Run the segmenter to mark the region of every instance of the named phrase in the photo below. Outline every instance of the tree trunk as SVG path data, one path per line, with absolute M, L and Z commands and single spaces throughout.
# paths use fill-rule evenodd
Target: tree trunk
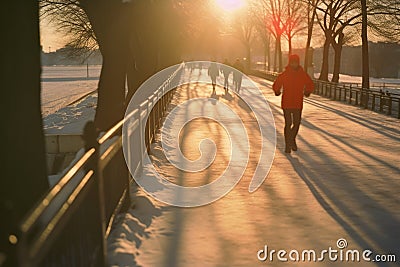
M 269 34 L 267 44 L 267 60 L 268 64 L 267 66 L 267 70 L 270 71 L 271 67 L 271 37 Z
M 362 10 L 362 88 L 370 89 L 369 88 L 370 84 L 369 83 L 369 60 L 368 41 L 367 29 L 368 25 L 367 10 L 367 5 L 366 0 L 361 0 Z
M 338 37 L 338 39 L 337 44 L 334 40 L 332 43 L 334 50 L 335 54 L 334 61 L 334 69 L 333 73 L 332 82 L 338 83 L 339 82 L 339 78 L 341 63 L 341 55 L 343 46 L 344 34 L 342 33 L 340 33 Z
M 169 1 L 157 2 L 143 1 L 136 4 L 135 8 L 132 12 L 129 23 L 132 25 L 130 31 L 133 33 L 130 40 L 130 54 L 132 58 L 132 63 L 128 70 L 128 94 L 126 103 L 128 104 L 131 98 L 136 92 L 139 87 L 149 78 L 159 70 L 168 66 L 172 63 L 170 52 L 174 49 L 165 44 L 175 37 L 169 36 L 170 31 L 169 26 L 174 17 L 166 17 L 174 12 L 169 5 Z M 159 13 L 167 10 L 168 15 Z
M 40 63 L 39 10 L 37 1 L 9 1 L 3 3 L 3 9 L 7 11 L 2 13 L 1 19 L 2 23 L 1 34 L 3 39 L 0 48 L 2 66 L 0 75 L 3 94 L 1 100 L 2 128 L 1 132 L 2 148 L 2 153 L 0 187 L 0 211 L 1 217 L 0 238 L 1 248 L 7 255 L 5 266 L 17 266 L 14 245 L 10 243 L 9 236 L 14 234 L 18 238 L 18 228 L 22 220 L 27 213 L 47 191 L 49 187 L 46 170 L 45 148 L 42 123 L 40 95 L 40 75 L 41 67 Z
M 265 32 L 263 37 L 264 53 L 264 71 L 265 71 L 269 70 L 270 66 L 270 33 Z
M 267 42 L 264 42 L 264 63 L 263 70 L 266 71 L 267 69 L 267 55 L 268 51 Z
M 328 30 L 325 34 L 325 40 L 323 50 L 323 57 L 321 70 L 319 80 L 328 81 L 329 67 L 329 48 L 331 43 L 332 35 Z
M 98 131 L 106 131 L 123 118 L 124 112 L 126 72 L 128 61 L 128 35 L 126 13 L 130 10 L 127 6 L 121 3 L 112 1 L 84 1 L 82 6 L 88 16 L 98 42 L 100 51 L 103 57 L 102 69 L 98 86 L 98 99 L 95 118 L 95 124 Z
M 309 17 L 311 12 L 310 4 L 309 3 L 307 8 L 308 10 L 308 29 L 306 45 L 305 50 L 304 69 L 307 71 L 309 67 L 310 65 L 311 67 L 312 62 L 309 62 L 309 49 L 310 51 L 312 37 L 313 31 L 314 22 L 316 13 L 316 8 L 314 7 L 312 7 L 313 11 L 312 12 L 311 18 Z
M 288 55 L 289 57 L 292 53 L 292 38 L 291 34 L 288 34 L 288 46 L 289 52 L 288 50 Z
M 251 48 L 250 44 L 246 44 L 246 58 L 247 56 L 246 67 L 247 73 L 250 73 L 251 69 Z
M 281 41 L 281 35 L 279 35 L 278 39 L 277 37 L 278 52 L 279 68 L 279 72 L 282 72 L 283 70 L 283 61 L 282 56 Z
M 123 118 L 124 112 L 125 94 L 126 72 L 127 63 L 125 51 L 121 47 L 117 47 L 117 43 L 110 40 L 105 41 L 109 44 L 103 46 L 101 50 L 103 58 L 103 62 L 98 87 L 98 98 L 95 119 L 95 126 L 100 131 L 107 131 L 119 121 Z
M 279 43 L 278 39 L 276 36 L 275 43 L 274 59 L 274 66 L 273 71 L 276 72 L 278 71 L 278 59 L 279 55 L 278 57 Z

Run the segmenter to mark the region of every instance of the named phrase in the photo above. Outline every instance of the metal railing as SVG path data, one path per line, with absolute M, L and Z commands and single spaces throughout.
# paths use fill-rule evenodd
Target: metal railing
M 93 122 L 86 124 L 83 137 L 85 141 L 85 152 L 57 183 L 41 200 L 26 217 L 20 226 L 20 230 L 17 235 L 18 241 L 15 247 L 19 267 L 74 266 L 107 266 L 107 247 L 106 242 L 116 215 L 130 206 L 129 186 L 132 181 L 122 152 L 122 128 L 125 118 L 101 137 L 97 138 Z M 139 136 L 145 135 L 145 148 L 149 149 L 172 97 L 174 90 L 169 91 L 172 81 L 179 78 L 184 68 L 183 63 L 174 72 L 156 91 L 127 117 L 137 122 L 131 130 L 137 132 Z M 135 163 L 139 168 L 143 159 L 139 156 Z M 143 149 L 143 145 L 137 144 L 134 149 Z M 143 123 L 146 123 L 144 131 L 141 131 Z M 143 120 L 149 115 L 147 123 Z M 143 157 L 143 150 L 139 154 Z
M 329 98 L 333 100 L 341 101 L 375 111 L 387 114 L 388 115 L 395 116 L 400 119 L 400 95 L 395 93 L 385 92 L 382 90 L 367 89 L 359 87 L 355 87 L 351 84 L 345 84 L 329 82 L 313 79 L 315 86 L 315 94 Z M 253 74 L 266 79 L 274 81 L 279 74 L 275 72 L 267 72 L 255 71 Z

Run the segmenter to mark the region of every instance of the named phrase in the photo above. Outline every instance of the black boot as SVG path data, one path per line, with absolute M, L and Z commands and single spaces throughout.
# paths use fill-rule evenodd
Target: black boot
M 291 153 L 291 147 L 292 141 L 291 143 L 290 128 L 289 130 L 286 126 L 284 131 L 285 145 L 285 153 Z
M 298 150 L 297 146 L 296 141 L 294 138 L 291 145 L 291 149 L 294 151 L 297 151 Z

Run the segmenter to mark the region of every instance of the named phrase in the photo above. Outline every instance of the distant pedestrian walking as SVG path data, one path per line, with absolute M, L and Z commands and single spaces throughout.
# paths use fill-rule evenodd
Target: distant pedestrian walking
M 230 63 L 229 63 L 227 59 L 225 59 L 223 63 L 223 65 L 221 65 L 221 71 L 224 77 L 224 85 L 225 93 L 227 93 L 229 88 L 229 78 L 231 71 Z
M 212 83 L 213 89 L 213 93 L 215 90 L 216 84 L 216 80 L 219 75 L 219 70 L 217 64 L 215 62 L 211 62 L 211 63 L 208 69 L 208 75 L 210 76 Z
M 289 63 L 284 72 L 279 75 L 273 85 L 273 89 L 277 97 L 281 94 L 281 89 L 283 86 L 283 92 L 281 106 L 283 110 L 285 121 L 284 135 L 285 137 L 285 152 L 290 154 L 292 150 L 297 151 L 296 137 L 298 133 L 301 121 L 301 117 L 303 105 L 303 94 L 307 97 L 314 91 L 314 84 L 309 76 L 299 64 L 299 55 L 291 55 L 289 58 Z
M 236 59 L 234 66 L 233 66 L 235 69 L 233 73 L 233 78 L 234 90 L 238 93 L 240 92 L 242 81 L 242 73 L 244 69 L 242 64 L 239 59 Z

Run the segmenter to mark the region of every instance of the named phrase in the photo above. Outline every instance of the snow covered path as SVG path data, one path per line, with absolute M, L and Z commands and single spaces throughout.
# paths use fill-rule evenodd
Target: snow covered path
M 299 151 L 288 156 L 284 153 L 282 112 L 279 106 L 280 98 L 273 95 L 270 82 L 257 78 L 253 78 L 260 86 L 272 109 L 277 129 L 278 143 L 274 162 L 268 177 L 258 190 L 250 194 L 247 189 L 256 165 L 260 151 L 258 126 L 247 106 L 234 94 L 224 95 L 224 89 L 217 87 L 217 99 L 228 105 L 240 115 L 251 137 L 250 142 L 251 151 L 250 160 L 242 180 L 229 194 L 214 203 L 197 208 L 181 208 L 171 207 L 156 201 L 137 189 L 136 207 L 118 218 L 119 222 L 109 238 L 109 262 L 111 266 L 165 266 L 169 267 L 192 266 L 282 266 L 289 263 L 279 262 L 275 253 L 272 263 L 269 258 L 264 262 L 257 260 L 257 252 L 267 245 L 269 250 L 306 250 L 315 249 L 319 258 L 321 250 L 338 249 L 336 241 L 343 237 L 347 242 L 347 249 L 362 251 L 368 249 L 375 253 L 395 254 L 400 261 L 400 161 L 400 137 L 399 120 L 356 107 L 333 101 L 314 95 L 305 101 L 302 124 L 298 139 Z M 186 126 L 182 132 L 180 142 L 184 155 L 193 160 L 200 156 L 197 142 L 207 136 L 217 143 L 218 151 L 214 163 L 206 170 L 196 173 L 188 173 L 177 170 L 165 160 L 159 141 L 152 148 L 154 166 L 170 180 L 183 185 L 197 185 L 206 184 L 219 176 L 225 167 L 229 153 L 227 134 L 218 124 L 209 120 L 197 119 Z M 210 97 L 212 90 L 211 85 L 199 84 L 183 86 L 177 90 L 171 107 L 191 98 L 200 97 Z M 297 266 L 399 266 L 394 264 L 331 262 L 326 254 L 323 262 L 288 262 Z

